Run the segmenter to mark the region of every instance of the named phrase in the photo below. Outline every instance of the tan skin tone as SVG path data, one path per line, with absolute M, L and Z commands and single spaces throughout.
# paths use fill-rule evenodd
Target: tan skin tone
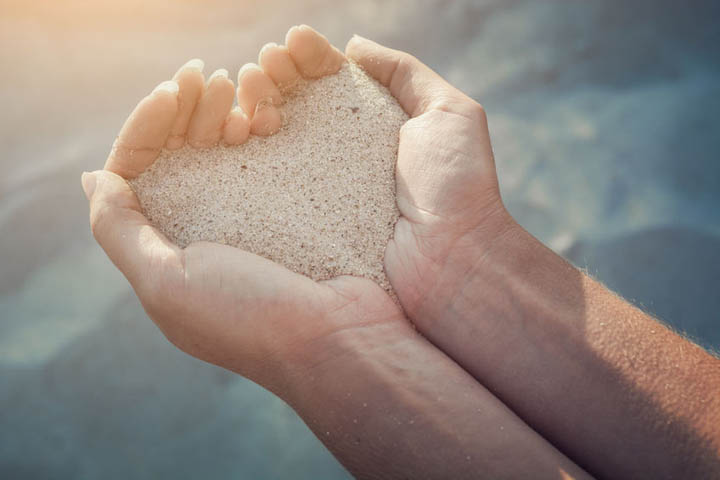
M 171 342 L 190 354 L 250 378 L 286 400 L 353 475 L 363 478 L 584 478 L 587 470 L 600 477 L 665 476 L 717 472 L 720 441 L 720 365 L 717 360 L 619 299 L 563 261 L 515 224 L 500 199 L 485 115 L 481 107 L 414 58 L 355 36 L 342 54 L 315 31 L 305 26 L 289 30 L 285 46 L 266 45 L 256 64 L 241 68 L 237 90 L 223 71 L 204 81 L 199 62 L 191 62 L 139 104 L 122 129 L 104 170 L 83 176 L 94 236 L 130 282 L 147 311 Z M 317 283 L 262 258 L 231 247 L 202 242 L 180 250 L 148 223 L 126 181 L 152 164 L 161 148 L 242 143 L 249 134 L 270 135 L 280 127 L 280 89 L 301 77 L 314 78 L 337 71 L 347 56 L 388 87 L 411 117 L 401 131 L 396 179 L 398 203 L 402 216 L 386 252 L 385 268 L 409 319 L 381 289 L 368 280 L 344 277 Z M 231 108 L 235 92 L 240 107 Z

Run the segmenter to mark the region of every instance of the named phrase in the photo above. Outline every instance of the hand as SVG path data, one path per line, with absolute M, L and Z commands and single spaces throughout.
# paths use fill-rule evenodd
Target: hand
M 384 259 L 388 276 L 412 322 L 425 337 L 454 360 L 552 444 L 601 478 L 720 478 L 720 372 L 720 361 L 627 303 L 565 261 L 522 229 L 509 215 L 500 200 L 485 116 L 480 106 L 442 80 L 412 56 L 356 38 L 347 47 L 346 56 L 354 58 L 391 90 L 412 118 L 401 130 L 397 175 L 398 204 L 402 215 Z M 618 448 L 618 438 L 623 438 L 623 448 Z
M 266 260 L 231 247 L 201 241 L 183 250 L 172 244 L 143 217 L 137 199 L 125 181 L 139 174 L 153 162 L 163 144 L 176 149 L 187 135 L 189 144 L 204 147 L 217 142 L 222 134 L 226 140 L 237 137 L 226 126 L 241 119 L 230 110 L 232 83 L 221 75 L 212 75 L 206 86 L 197 68 L 184 66 L 168 89 L 158 89 L 140 103 L 123 128 L 103 171 L 90 174 L 83 182 L 91 185 L 91 225 L 98 242 L 128 278 L 150 316 L 173 343 L 190 354 L 254 378 L 256 365 L 267 365 L 269 360 L 349 324 L 391 320 L 405 322 L 399 309 L 370 281 L 346 276 L 318 284 Z M 386 271 L 405 308 L 412 314 L 429 290 L 435 287 L 449 253 L 461 247 L 464 236 L 483 227 L 490 243 L 511 222 L 500 199 L 483 107 L 451 86 L 411 56 L 356 37 L 349 42 L 345 53 L 390 89 L 411 117 L 402 129 L 396 177 L 398 204 L 402 216 L 386 252 Z M 344 58 L 315 31 L 293 29 L 288 34 L 289 54 L 302 74 L 311 78 L 337 70 Z M 266 89 L 287 68 L 265 61 L 262 72 L 254 71 L 253 84 L 241 76 L 238 103 L 245 106 L 260 98 L 257 89 Z M 248 118 L 249 130 L 259 134 L 252 119 Z M 282 57 L 277 51 L 265 58 Z
M 233 85 L 222 72 L 215 72 L 205 84 L 198 66 L 189 64 L 142 101 L 125 124 L 103 170 L 83 175 L 83 186 L 90 203 L 90 219 L 94 235 L 118 268 L 126 275 L 151 318 L 174 344 L 192 355 L 244 375 L 283 397 L 350 471 L 364 477 L 408 476 L 414 478 L 477 478 L 478 471 L 490 477 L 527 478 L 585 477 L 585 473 L 536 433 L 454 361 L 416 332 L 386 293 L 370 281 L 346 276 L 317 283 L 258 256 L 230 247 L 201 241 L 180 250 L 149 223 L 127 181 L 153 163 L 162 147 L 177 148 L 187 140 L 191 146 L 209 147 L 222 137 L 226 143 L 242 143 L 249 133 L 270 134 L 266 126 L 281 117 L 271 109 L 249 115 L 231 108 Z M 397 173 L 399 206 L 403 216 L 387 251 L 385 267 L 403 303 L 413 306 L 437 281 L 451 252 L 458 252 L 470 232 L 486 231 L 489 238 L 500 233 L 506 218 L 499 197 L 483 110 L 413 58 L 358 38 L 349 43 L 347 53 L 392 90 L 412 119 L 403 127 Z M 300 73 L 312 78 L 335 71 L 345 58 L 312 29 L 292 28 L 287 37 L 288 49 L 271 45 L 263 49 L 260 65 L 241 68 L 238 103 L 250 110 L 263 96 L 280 94 L 274 83 Z
M 356 61 L 391 91 L 411 118 L 401 129 L 396 175 L 397 201 L 401 216 L 396 226 L 394 237 L 386 250 L 385 265 L 388 277 L 411 319 L 426 299 L 443 301 L 457 291 L 454 282 L 463 276 L 457 272 L 446 272 L 449 257 L 454 253 L 461 255 L 472 246 L 474 251 L 480 243 L 489 249 L 514 223 L 501 202 L 485 113 L 482 106 L 449 84 L 429 68 L 407 53 L 390 49 L 356 36 L 347 45 L 346 56 Z
M 243 116 L 231 109 L 233 84 L 221 71 L 212 76 L 206 85 L 196 62 L 191 62 L 178 72 L 172 82 L 166 82 L 139 103 L 120 133 L 104 170 L 83 175 L 83 185 L 90 202 L 90 221 L 95 238 L 130 282 L 147 312 L 171 342 L 189 354 L 232 370 L 273 389 L 296 358 L 320 344 L 319 340 L 341 329 L 365 327 L 385 322 L 407 323 L 401 311 L 382 289 L 369 280 L 345 277 L 317 283 L 256 255 L 227 246 L 205 242 L 194 243 L 183 250 L 173 244 L 143 216 L 138 200 L 126 181 L 142 172 L 154 161 L 163 145 L 174 148 L 183 145 L 185 136 L 191 145 L 206 146 L 217 142 L 223 134 L 227 141 L 238 138 L 237 131 L 228 131 L 227 126 L 243 122 Z M 293 28 L 287 35 L 288 50 L 272 46 L 262 62 L 263 70 L 253 66 L 241 70 L 238 104 L 247 106 L 269 91 L 274 95 L 280 95 L 272 80 L 284 72 L 287 80 L 288 62 L 294 62 L 293 70 L 311 78 L 336 71 L 344 60 L 343 55 L 329 45 L 326 39 L 312 30 Z M 257 130 L 250 114 L 246 117 L 245 133 Z

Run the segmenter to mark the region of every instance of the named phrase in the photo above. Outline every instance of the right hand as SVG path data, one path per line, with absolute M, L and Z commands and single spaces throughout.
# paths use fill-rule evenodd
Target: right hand
M 408 314 L 413 318 L 426 301 L 446 303 L 459 290 L 458 282 L 471 262 L 471 255 L 490 250 L 515 223 L 502 204 L 490 141 L 486 116 L 482 106 L 449 84 L 429 68 L 409 54 L 381 46 L 374 42 L 355 36 L 346 46 L 346 56 L 362 65 L 367 72 L 388 88 L 411 118 L 401 129 L 396 175 L 397 201 L 401 216 L 396 226 L 394 237 L 386 249 L 385 266 L 389 279 Z

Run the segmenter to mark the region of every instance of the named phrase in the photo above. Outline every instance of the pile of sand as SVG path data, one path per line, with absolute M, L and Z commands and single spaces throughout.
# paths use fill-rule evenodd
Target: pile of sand
M 408 118 L 389 92 L 354 64 L 349 63 L 336 74 L 302 84 L 285 93 L 286 103 L 281 107 L 285 120 L 283 128 L 271 137 L 251 137 L 244 145 L 197 150 L 189 147 L 176 151 L 163 151 L 155 163 L 141 175 L 130 182 L 151 222 L 181 247 L 202 240 L 232 245 L 275 261 L 298 273 L 320 280 L 346 274 L 370 278 L 390 292 L 390 287 L 383 269 L 383 254 L 398 216 L 395 198 L 394 170 L 397 156 L 399 129 Z

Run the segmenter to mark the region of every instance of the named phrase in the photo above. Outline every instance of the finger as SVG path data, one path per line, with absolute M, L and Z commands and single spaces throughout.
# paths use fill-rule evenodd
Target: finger
M 345 57 L 341 52 L 331 45 L 325 37 L 307 25 L 293 26 L 286 35 L 286 45 L 298 71 L 306 78 L 316 78 L 337 72 L 345 61 Z
M 232 107 L 235 91 L 233 83 L 228 77 L 228 70 L 220 69 L 213 73 L 208 80 L 205 90 L 198 102 L 189 124 L 187 136 L 188 143 L 194 147 L 202 148 L 214 146 L 221 138 L 225 120 Z
M 250 131 L 250 122 L 244 111 L 239 107 L 234 107 L 228 115 L 224 125 L 223 134 L 224 142 L 228 145 L 238 145 L 244 143 L 248 138 Z
M 259 135 L 268 135 L 277 131 L 281 127 L 282 117 L 276 106 L 283 102 L 279 89 L 268 75 L 256 64 L 249 63 L 243 66 L 238 73 L 238 87 L 237 92 L 238 104 L 247 114 L 251 121 L 251 133 Z
M 169 137 L 166 144 L 166 148 L 171 149 L 177 149 L 182 147 L 185 142 L 185 137 L 191 116 L 200 97 L 204 89 L 204 79 L 203 74 L 204 62 L 199 59 L 192 59 L 180 68 L 173 78 L 179 84 L 178 103 L 178 112 Z
M 252 119 L 258 102 L 263 99 L 267 99 L 272 105 L 278 105 L 282 103 L 282 97 L 278 88 L 269 76 L 257 65 L 252 63 L 247 63 L 241 68 L 238 74 L 238 87 L 237 92 L 238 104 Z
M 266 136 L 274 134 L 281 128 L 283 120 L 279 109 L 267 101 L 260 101 L 256 107 L 255 113 L 251 121 L 250 128 L 251 133 L 255 135 Z
M 416 117 L 429 110 L 436 109 L 448 111 L 468 116 L 476 114 L 480 108 L 479 104 L 452 86 L 431 69 L 410 54 L 382 46 L 374 42 L 355 35 L 346 45 L 346 56 L 359 64 L 373 77 L 389 89 L 392 94 L 411 117 Z
M 166 81 L 157 86 L 152 93 L 140 101 L 125 123 L 114 143 L 104 168 L 117 174 L 126 179 L 134 178 L 152 164 L 159 154 L 168 137 L 176 117 L 178 109 L 178 97 L 179 85 L 174 81 Z
M 149 223 L 142 213 L 137 197 L 124 179 L 110 171 L 100 170 L 90 173 L 84 173 L 82 177 L 82 185 L 90 204 L 90 222 L 93 234 L 98 242 L 116 266 L 127 278 L 136 291 L 142 290 L 145 285 L 159 284 L 158 279 L 168 275 L 174 275 L 181 271 L 181 250 Z
M 273 81 L 280 89 L 294 85 L 301 77 L 292 59 L 286 46 L 280 46 L 274 43 L 268 43 L 261 49 L 258 59 L 258 64 L 263 70 Z

